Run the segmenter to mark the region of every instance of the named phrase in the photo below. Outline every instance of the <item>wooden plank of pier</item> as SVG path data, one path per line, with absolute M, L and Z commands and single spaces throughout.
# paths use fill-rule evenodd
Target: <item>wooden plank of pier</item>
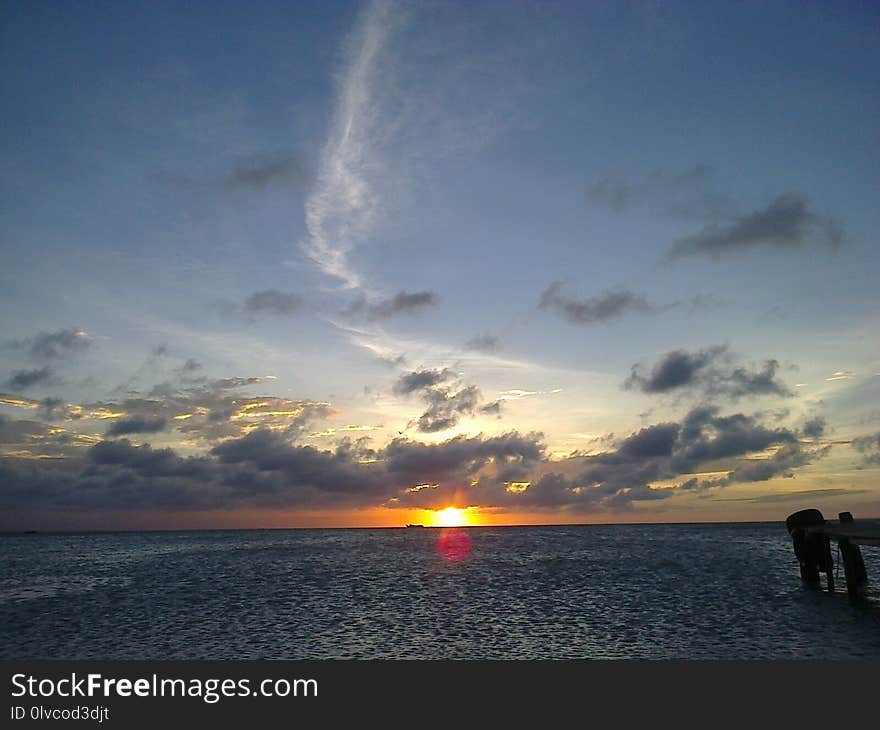
M 848 540 L 851 545 L 880 546 L 880 520 L 857 519 L 850 522 L 829 521 L 822 525 L 809 526 L 804 528 L 805 533 L 822 535 L 834 541 Z

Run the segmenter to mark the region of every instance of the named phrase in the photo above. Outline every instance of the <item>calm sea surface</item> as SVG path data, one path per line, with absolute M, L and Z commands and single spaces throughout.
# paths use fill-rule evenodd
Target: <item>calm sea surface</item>
M 835 596 L 802 588 L 788 535 L 781 524 L 508 528 L 248 531 L 17 535 L 0 535 L 0 657 L 5 659 L 430 658 L 880 658 L 880 549 L 862 549 L 873 586 L 866 607 L 851 607 L 842 591 Z

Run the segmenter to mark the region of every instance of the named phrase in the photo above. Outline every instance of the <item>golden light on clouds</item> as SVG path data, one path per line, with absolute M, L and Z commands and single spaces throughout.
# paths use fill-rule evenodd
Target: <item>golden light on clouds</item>
M 126 416 L 126 412 L 116 411 L 112 411 L 106 408 L 98 408 L 88 413 L 87 418 L 95 418 L 101 420 L 117 419 Z
M 331 428 L 321 431 L 317 431 L 310 434 L 310 438 L 319 438 L 332 437 L 338 433 L 347 432 L 358 432 L 378 430 L 381 426 L 359 425 L 349 425 L 339 428 Z
M 415 485 L 406 489 L 405 492 L 410 493 L 415 493 L 419 492 L 423 490 L 436 488 L 440 484 L 434 484 L 427 483 Z
M 835 381 L 849 379 L 855 376 L 855 373 L 851 371 L 836 371 L 833 375 L 824 379 L 827 381 Z
M 39 403 L 30 399 L 17 397 L 4 394 L 5 395 L 0 396 L 0 405 L 6 405 L 20 408 L 35 409 L 39 407 Z

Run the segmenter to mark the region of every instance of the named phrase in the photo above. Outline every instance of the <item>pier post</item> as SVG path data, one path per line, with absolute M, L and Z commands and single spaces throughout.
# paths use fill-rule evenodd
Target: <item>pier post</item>
M 829 593 L 835 592 L 834 573 L 834 566 L 832 557 L 829 537 L 823 535 L 822 540 L 822 561 L 825 574 L 826 572 L 827 589 Z
M 790 515 L 786 521 L 786 526 L 793 542 L 794 551 L 799 563 L 801 577 L 805 585 L 816 588 L 820 587 L 820 571 L 830 563 L 830 548 L 827 552 L 829 557 L 825 559 L 826 552 L 822 537 L 805 533 L 805 527 L 824 525 L 825 520 L 821 512 L 815 509 L 805 509 Z M 826 570 L 826 574 L 831 582 L 830 586 L 833 591 L 833 573 Z
M 867 581 L 867 574 L 860 547 L 851 543 L 849 539 L 843 537 L 838 540 L 844 565 L 848 594 L 850 601 L 856 601 L 863 596 Z M 852 514 L 848 512 L 839 513 L 839 518 L 842 525 L 853 522 Z

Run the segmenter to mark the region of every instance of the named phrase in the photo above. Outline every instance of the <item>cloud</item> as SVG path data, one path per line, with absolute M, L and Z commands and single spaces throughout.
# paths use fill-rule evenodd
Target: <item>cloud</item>
M 92 342 L 87 333 L 78 329 L 71 328 L 58 330 L 53 332 L 42 332 L 32 337 L 8 342 L 6 346 L 26 350 L 31 357 L 38 360 L 47 360 L 60 359 L 72 354 L 84 351 L 91 346 Z
M 863 464 L 867 466 L 870 465 L 880 465 L 880 432 L 877 433 L 853 439 L 852 444 L 853 448 L 863 455 Z
M 366 6 L 359 19 L 357 27 L 350 40 L 350 58 L 340 77 L 330 132 L 321 154 L 315 185 L 304 206 L 308 234 L 302 244 L 303 251 L 326 274 L 341 280 L 346 288 L 360 287 L 360 277 L 349 264 L 348 255 L 370 232 L 381 209 L 380 195 L 373 180 L 376 153 L 375 145 L 377 113 L 376 91 L 379 83 L 378 62 L 394 25 L 391 2 L 377 0 Z
M 393 392 L 398 395 L 408 395 L 420 390 L 429 389 L 454 377 L 454 373 L 444 367 L 443 369 L 423 369 L 409 372 L 400 376 L 393 387 Z
M 14 449 L 13 453 L 26 458 L 53 458 L 72 454 L 86 446 L 90 446 L 101 439 L 88 435 L 72 433 L 61 428 L 35 420 L 15 420 L 0 414 L 0 450 L 6 454 L 3 458 L 9 458 L 10 448 Z
M 835 496 L 847 496 L 869 492 L 866 490 L 857 490 L 841 488 L 827 488 L 825 489 L 803 490 L 788 491 L 780 493 L 774 493 L 750 497 L 734 498 L 717 500 L 720 501 L 737 501 L 757 503 L 778 503 L 794 501 L 805 502 L 815 499 L 825 498 Z
M 831 376 L 824 379 L 829 382 L 844 380 L 849 379 L 855 377 L 855 373 L 851 371 L 837 371 Z
M 410 293 L 403 290 L 388 299 L 381 299 L 370 303 L 365 296 L 360 296 L 354 300 L 346 312 L 355 316 L 362 316 L 369 321 L 385 320 L 399 314 L 412 314 L 418 311 L 437 304 L 439 299 L 433 291 L 423 291 Z
M 653 489 L 650 483 L 662 480 L 673 480 L 677 482 L 670 491 L 716 488 L 739 482 L 763 481 L 780 476 L 790 476 L 792 470 L 824 456 L 830 447 L 808 448 L 799 443 L 795 432 L 782 428 L 769 428 L 755 417 L 742 414 L 720 416 L 716 407 L 702 406 L 692 409 L 681 422 L 660 423 L 646 428 L 621 441 L 616 450 L 588 458 L 588 467 L 578 478 L 579 482 L 589 485 L 595 490 L 591 494 L 616 505 L 643 499 L 652 494 L 652 498 L 663 498 L 662 490 Z M 688 474 L 697 474 L 708 464 L 727 463 L 728 476 L 703 482 Z M 748 455 L 768 451 L 772 454 L 758 458 Z
M 91 429 L 99 423 L 106 436 L 119 436 L 137 433 L 176 432 L 192 444 L 213 445 L 225 439 L 240 437 L 260 427 L 275 430 L 294 440 L 311 430 L 315 422 L 331 417 L 336 413 L 329 403 L 307 400 L 299 400 L 267 395 L 248 395 L 244 389 L 263 384 L 270 380 L 267 376 L 235 377 L 211 380 L 189 378 L 182 372 L 182 379 L 179 383 L 169 382 L 160 383 L 144 394 L 131 390 L 125 398 L 71 404 L 54 397 L 39 401 L 16 396 L 0 397 L 0 401 L 37 411 L 45 419 L 66 424 L 77 422 L 82 429 Z
M 734 357 L 726 346 L 715 346 L 694 352 L 679 350 L 667 352 L 648 370 L 641 364 L 634 365 L 630 375 L 622 386 L 627 389 L 636 389 L 649 394 L 660 394 L 689 389 L 698 389 L 707 398 L 726 397 L 734 401 L 740 398 L 765 395 L 789 397 L 794 394 L 785 384 L 775 377 L 780 364 L 774 359 L 765 360 L 759 370 L 733 364 Z
M 376 355 L 378 361 L 390 368 L 395 368 L 404 367 L 407 365 L 408 361 L 404 354 L 400 354 L 395 356 L 389 355 Z
M 804 425 L 802 429 L 804 436 L 815 439 L 821 438 L 824 434 L 826 429 L 826 421 L 824 417 L 818 416 L 808 420 Z
M 105 436 L 117 436 L 141 433 L 156 433 L 165 430 L 168 424 L 166 418 L 162 417 L 152 417 L 139 415 L 120 419 L 114 421 L 107 430 Z
M 57 420 L 76 420 L 82 417 L 82 407 L 68 403 L 61 399 L 53 396 L 46 397 L 40 400 L 33 399 L 18 395 L 14 395 L 0 392 L 0 405 L 36 411 L 41 419 L 50 421 Z
M 301 159 L 296 156 L 288 154 L 275 156 L 265 155 L 254 155 L 238 159 L 228 174 L 225 181 L 228 188 L 247 188 L 259 190 L 263 190 L 273 184 L 302 183 L 307 179 L 307 171 Z
M 49 431 L 49 427 L 45 424 L 36 421 L 28 420 L 13 420 L 0 413 L 0 444 L 23 444 L 28 442 L 33 436 L 45 436 Z
M 482 399 L 480 389 L 473 385 L 469 385 L 456 390 L 449 388 L 434 388 L 425 390 L 423 396 L 428 405 L 427 410 L 418 418 L 418 429 L 423 432 L 430 433 L 449 429 L 456 426 L 461 416 L 474 414 Z
M 25 396 L 8 393 L 0 392 L 0 406 L 4 405 L 18 408 L 31 409 L 38 409 L 40 404 L 37 400 L 31 399 Z
M 217 379 L 213 381 L 209 384 L 209 390 L 226 390 L 235 389 L 247 386 L 261 384 L 271 380 L 275 380 L 275 376 L 268 375 L 266 376 L 232 377 Z
M 498 350 L 500 345 L 498 337 L 488 334 L 482 334 L 469 339 L 463 346 L 465 350 L 487 353 L 491 354 Z
M 274 316 L 279 317 L 291 314 L 300 308 L 302 301 L 300 297 L 294 293 L 284 292 L 274 289 L 268 289 L 255 292 L 246 299 L 242 306 L 242 311 L 247 317 L 254 319 L 264 316 Z
M 407 396 L 418 393 L 427 406 L 416 422 L 419 432 L 432 433 L 446 430 L 456 426 L 462 416 L 475 416 L 478 412 L 490 415 L 501 415 L 501 402 L 497 400 L 488 404 L 484 404 L 480 389 L 473 385 L 465 385 L 458 381 L 455 374 L 447 368 L 441 369 L 421 369 L 402 374 L 395 383 L 392 390 L 396 396 Z
M 631 313 L 648 314 L 657 312 L 660 308 L 648 302 L 645 297 L 628 290 L 607 291 L 597 296 L 581 300 L 562 294 L 562 282 L 553 282 L 545 289 L 541 296 L 538 307 L 542 309 L 552 309 L 571 322 L 578 324 L 592 324 L 606 322 Z
M 767 359 L 759 370 L 751 371 L 743 367 L 737 367 L 731 372 L 726 380 L 712 384 L 707 391 L 707 395 L 725 395 L 735 400 L 741 397 L 761 395 L 773 395 L 783 397 L 791 397 L 793 393 L 785 384 L 776 379 L 776 373 L 779 367 L 779 362 L 774 359 Z
M 200 362 L 193 358 L 188 358 L 178 370 L 183 376 L 203 370 L 203 366 Z
M 780 250 L 800 248 L 812 239 L 822 240 L 835 249 L 842 243 L 844 235 L 840 226 L 834 220 L 821 218 L 814 213 L 805 199 L 798 192 L 787 192 L 778 196 L 765 207 L 746 214 L 728 224 L 712 224 L 697 233 L 678 240 L 669 251 L 669 259 L 705 254 L 717 258 L 723 255 L 761 247 Z
M 657 423 L 625 437 L 607 452 L 555 461 L 549 458 L 540 434 L 505 433 L 495 436 L 459 436 L 431 445 L 399 437 L 380 449 L 369 448 L 364 441 L 343 440 L 332 450 L 297 444 L 286 432 L 262 427 L 214 445 L 206 455 L 183 457 L 172 450 L 134 445 L 126 439 L 99 442 L 73 458 L 52 460 L 9 457 L 0 459 L 0 509 L 36 508 L 73 510 L 132 509 L 206 509 L 248 507 L 443 507 L 454 504 L 512 509 L 567 509 L 584 512 L 628 510 L 635 502 L 661 500 L 680 493 L 782 476 L 826 454 L 828 448 L 806 447 L 790 429 L 768 427 L 756 418 L 741 414 L 721 415 L 715 407 L 694 408 L 682 421 Z M 706 463 L 725 463 L 728 477 L 701 482 L 696 476 Z M 654 487 L 654 481 L 670 481 L 672 486 Z M 0 419 L 0 434 L 8 426 Z
M 654 365 L 648 375 L 642 374 L 640 365 L 634 365 L 631 374 L 624 386 L 630 389 L 636 387 L 646 393 L 661 393 L 694 384 L 700 372 L 715 359 L 717 355 L 724 352 L 724 347 L 690 353 L 680 350 L 668 352 Z
M 502 407 L 503 399 L 499 399 L 488 404 L 481 406 L 479 410 L 482 413 L 489 415 L 493 415 L 500 416 L 502 412 Z
M 712 168 L 705 164 L 698 164 L 679 172 L 670 172 L 661 168 L 637 179 L 627 179 L 618 175 L 604 175 L 589 188 L 588 199 L 591 203 L 605 206 L 618 213 L 643 205 L 660 206 L 668 213 L 690 217 L 695 216 L 717 215 L 727 207 L 727 200 L 710 189 L 714 177 Z
M 82 415 L 82 409 L 76 405 L 67 403 L 61 398 L 49 396 L 43 399 L 39 403 L 39 413 L 42 418 L 49 420 L 78 420 Z
M 36 386 L 50 384 L 55 380 L 53 371 L 48 365 L 41 368 L 26 370 L 15 370 L 7 382 L 7 386 L 14 390 L 24 390 Z
M 793 470 L 823 456 L 831 448 L 827 446 L 818 451 L 809 452 L 805 450 L 798 444 L 786 444 L 779 448 L 771 457 L 764 459 L 758 459 L 747 461 L 735 470 L 732 476 L 739 482 L 749 482 L 764 481 L 777 476 L 793 476 Z

